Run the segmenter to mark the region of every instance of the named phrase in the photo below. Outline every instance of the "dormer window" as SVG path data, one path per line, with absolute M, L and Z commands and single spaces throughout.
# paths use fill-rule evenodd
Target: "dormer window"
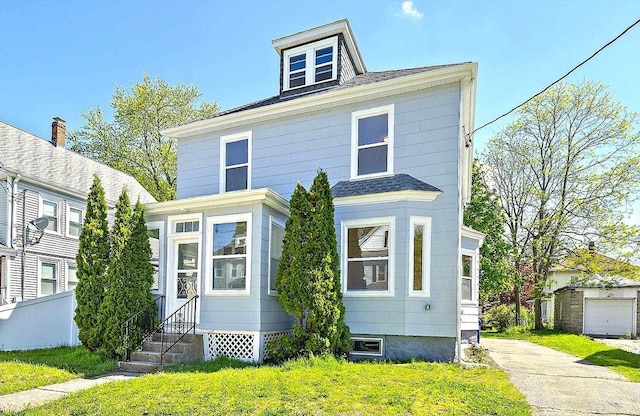
M 302 87 L 337 79 L 337 49 L 338 39 L 335 35 L 334 37 L 314 42 L 284 51 L 284 60 L 283 89 L 288 90 Z

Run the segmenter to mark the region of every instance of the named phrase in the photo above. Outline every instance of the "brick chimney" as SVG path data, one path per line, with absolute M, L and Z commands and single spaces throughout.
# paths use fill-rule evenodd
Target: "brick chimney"
M 54 117 L 52 125 L 52 133 L 51 142 L 54 146 L 64 148 L 65 146 L 65 136 L 66 130 L 65 121 L 59 117 Z

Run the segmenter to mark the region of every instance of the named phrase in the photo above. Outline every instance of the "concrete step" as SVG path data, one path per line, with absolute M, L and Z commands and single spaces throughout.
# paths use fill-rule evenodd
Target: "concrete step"
M 151 363 L 160 364 L 161 356 L 160 352 L 154 351 L 146 351 L 137 351 L 131 352 L 130 357 L 131 361 L 146 362 Z M 162 358 L 163 364 L 170 364 L 184 361 L 188 356 L 182 353 L 176 353 L 166 352 Z
M 170 352 L 179 353 L 190 352 L 188 353 L 194 352 L 195 348 L 195 344 L 187 342 L 180 341 L 171 347 Z M 163 346 L 162 342 L 158 341 L 145 341 L 142 346 L 142 351 L 153 351 L 160 352 Z M 172 341 L 170 342 L 165 342 L 164 346 L 165 348 L 169 347 Z
M 172 342 L 180 338 L 183 334 L 176 334 L 165 332 L 164 335 L 165 342 L 169 341 Z M 196 338 L 193 334 L 186 334 L 179 342 L 191 343 L 195 342 Z M 151 339 L 151 341 L 156 342 L 160 342 L 162 339 L 162 334 L 156 332 Z
M 146 362 L 140 361 L 129 361 L 127 362 L 120 362 L 118 363 L 120 371 L 136 373 L 151 373 L 157 371 L 160 367 L 159 363 Z

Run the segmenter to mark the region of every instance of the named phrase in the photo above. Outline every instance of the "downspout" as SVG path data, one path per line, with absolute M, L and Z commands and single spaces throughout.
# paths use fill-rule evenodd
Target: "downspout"
M 11 197 L 10 212 L 9 214 L 10 218 L 9 222 L 10 222 L 9 244 L 11 248 L 15 249 L 14 235 L 15 223 L 16 200 L 15 196 L 17 192 L 17 184 L 21 179 L 21 175 L 17 174 L 15 178 L 13 179 L 11 189 Z

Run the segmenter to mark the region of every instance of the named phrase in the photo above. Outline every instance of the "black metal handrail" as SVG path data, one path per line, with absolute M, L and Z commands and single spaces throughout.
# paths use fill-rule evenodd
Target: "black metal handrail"
M 166 319 L 158 326 L 158 330 L 161 334 L 161 349 L 160 364 L 162 365 L 165 354 L 175 345 L 180 341 L 191 331 L 195 335 L 197 304 L 198 295 L 195 295 Z M 171 334 L 171 339 L 168 338 Z
M 145 339 L 153 335 L 158 329 L 158 321 L 162 320 L 164 315 L 165 299 L 165 295 L 160 295 L 155 299 L 153 303 L 140 310 L 122 324 L 124 328 L 124 338 L 123 342 L 124 356 L 125 361 L 129 361 L 130 357 L 130 353 L 134 348 L 138 348 Z M 150 313 L 154 308 L 157 313 Z

